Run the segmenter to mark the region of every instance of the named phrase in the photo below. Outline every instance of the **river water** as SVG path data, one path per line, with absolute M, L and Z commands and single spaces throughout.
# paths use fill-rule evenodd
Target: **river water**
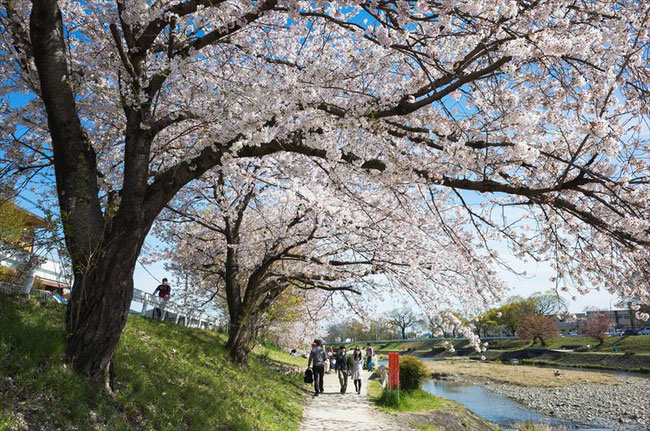
M 422 388 L 429 393 L 459 402 L 480 417 L 490 422 L 506 427 L 529 421 L 536 424 L 544 424 L 552 426 L 561 426 L 569 430 L 598 430 L 592 428 L 532 411 L 523 405 L 486 389 L 481 386 L 464 383 L 432 380 L 427 380 Z
M 504 396 L 490 391 L 482 386 L 461 382 L 456 382 L 432 380 L 426 380 L 422 389 L 434 395 L 454 400 L 462 404 L 478 416 L 488 421 L 507 428 L 519 423 L 529 422 L 537 424 L 544 424 L 552 426 L 560 426 L 568 430 L 599 431 L 611 431 L 603 428 L 591 428 L 587 425 L 573 422 L 535 412 L 523 405 Z M 378 365 L 387 365 L 387 361 L 380 360 Z M 429 358 L 420 358 L 426 360 Z

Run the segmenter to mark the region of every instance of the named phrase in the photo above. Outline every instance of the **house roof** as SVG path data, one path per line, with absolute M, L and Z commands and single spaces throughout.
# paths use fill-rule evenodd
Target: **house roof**
M 6 202 L 7 205 L 10 205 L 25 215 L 27 219 L 26 222 L 31 227 L 37 228 L 41 228 L 46 227 L 46 220 L 38 216 L 30 211 L 15 204 L 11 202 Z

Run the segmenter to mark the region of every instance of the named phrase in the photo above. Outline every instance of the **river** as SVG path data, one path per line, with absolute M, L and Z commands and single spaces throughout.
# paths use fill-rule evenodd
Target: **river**
M 555 426 L 561 426 L 569 430 L 606 430 L 598 428 L 592 428 L 532 411 L 523 405 L 486 389 L 481 386 L 464 383 L 432 380 L 427 380 L 422 388 L 429 393 L 459 402 L 480 417 L 490 422 L 506 427 L 525 422 Z
M 590 428 L 588 424 L 582 424 L 539 413 L 532 410 L 523 405 L 504 396 L 493 392 L 482 386 L 463 382 L 428 380 L 423 384 L 423 389 L 429 393 L 459 402 L 480 417 L 488 421 L 507 428 L 519 423 L 528 422 L 539 424 L 544 424 L 552 426 L 561 426 L 568 430 L 599 431 L 610 431 L 605 428 Z M 645 374 L 611 371 L 602 371 L 609 374 L 641 377 L 649 377 Z M 379 360 L 378 365 L 387 365 L 387 361 Z M 431 358 L 420 358 L 425 361 L 431 361 Z

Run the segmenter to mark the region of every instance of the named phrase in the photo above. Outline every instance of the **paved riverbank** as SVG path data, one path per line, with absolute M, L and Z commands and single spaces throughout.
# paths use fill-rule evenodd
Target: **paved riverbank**
M 303 415 L 301 431 L 315 431 L 339 429 L 348 429 L 358 431 L 389 431 L 400 430 L 409 431 L 403 424 L 399 423 L 395 417 L 384 413 L 377 409 L 367 395 L 368 378 L 370 373 L 364 371 L 361 395 L 356 395 L 353 382 L 349 381 L 347 394 L 340 394 L 340 387 L 336 374 L 325 375 L 324 393 L 317 397 L 312 397 L 307 403 Z

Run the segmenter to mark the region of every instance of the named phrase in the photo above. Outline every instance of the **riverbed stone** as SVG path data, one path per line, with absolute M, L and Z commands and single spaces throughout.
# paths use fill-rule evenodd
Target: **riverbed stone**
M 639 377 L 617 376 L 617 384 L 607 385 L 588 383 L 557 388 L 539 387 L 528 387 L 485 380 L 481 381 L 465 381 L 462 376 L 455 376 L 454 380 L 483 385 L 489 390 L 506 396 L 525 405 L 532 410 L 573 422 L 588 427 L 611 429 L 617 431 L 650 431 L 650 379 Z

